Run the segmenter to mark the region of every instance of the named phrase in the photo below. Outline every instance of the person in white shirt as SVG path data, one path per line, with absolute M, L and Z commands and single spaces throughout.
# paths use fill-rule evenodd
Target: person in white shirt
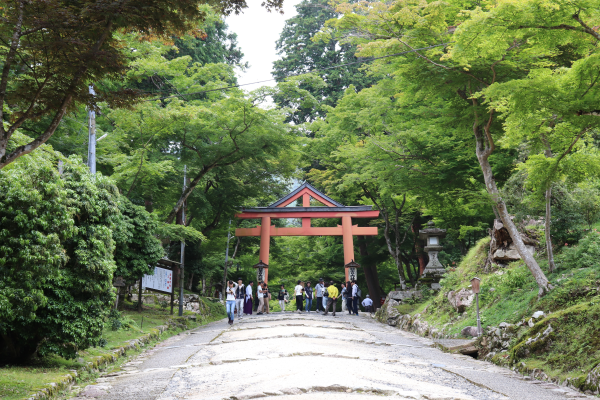
M 304 288 L 302 285 L 302 281 L 298 280 L 297 284 L 294 289 L 296 298 L 296 302 L 297 312 L 303 312 L 303 294 Z
M 257 290 L 257 296 L 259 303 L 257 310 L 257 315 L 259 315 L 263 314 L 264 304 L 264 299 L 263 286 L 262 288 L 263 283 L 262 281 L 258 283 Z
M 242 318 L 244 306 L 244 302 L 246 293 L 246 289 L 243 284 L 242 278 L 238 278 L 238 285 L 236 289 L 236 294 L 235 298 L 237 314 L 238 318 Z
M 351 294 L 352 302 L 352 309 L 351 311 L 356 315 L 358 315 L 358 286 L 355 280 L 353 281 L 352 282 L 352 296 Z
M 315 287 L 316 295 L 317 311 L 323 311 L 324 313 L 324 309 L 323 294 L 325 289 L 324 288 L 324 281 L 321 277 Z
M 373 301 L 371 300 L 369 295 L 367 294 L 365 299 L 363 300 L 361 304 L 365 307 L 365 311 L 371 313 L 373 312 Z
M 234 320 L 235 313 L 236 295 L 236 291 L 238 284 L 232 281 L 228 281 L 228 285 L 226 291 L 226 311 L 229 318 L 229 324 L 232 325 Z
M 253 281 L 251 281 L 246 288 L 245 300 L 244 307 L 244 312 L 247 316 L 252 314 L 253 302 L 253 296 L 252 291 L 253 285 Z

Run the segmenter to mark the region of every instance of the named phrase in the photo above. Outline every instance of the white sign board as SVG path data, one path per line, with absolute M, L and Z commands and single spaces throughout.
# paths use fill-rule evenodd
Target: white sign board
M 155 267 L 154 275 L 144 275 L 142 279 L 142 287 L 144 288 L 161 291 L 163 292 L 172 293 L 173 287 L 173 272 L 170 270 L 158 267 Z

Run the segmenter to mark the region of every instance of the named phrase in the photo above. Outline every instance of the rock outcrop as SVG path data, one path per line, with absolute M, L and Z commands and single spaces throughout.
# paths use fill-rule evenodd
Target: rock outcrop
M 581 389 L 588 390 L 595 394 L 600 394 L 600 364 L 596 365 L 589 373 L 587 377 L 585 383 L 585 387 Z
M 461 330 L 461 335 L 467 337 L 476 337 L 478 336 L 478 332 L 477 327 L 471 326 L 467 326 Z
M 393 291 L 389 292 L 388 297 L 398 302 L 400 302 L 408 300 L 412 300 L 421 299 L 422 297 L 422 292 L 419 290 L 405 290 L 401 291 Z
M 503 264 L 514 261 L 520 260 L 521 258 L 512 240 L 508 231 L 504 226 L 501 220 L 494 220 L 494 224 L 491 237 L 490 248 L 491 259 L 496 263 Z M 538 243 L 538 241 L 522 233 L 520 233 L 522 239 L 528 250 L 533 254 Z
M 458 291 L 453 291 L 449 292 L 447 296 L 450 303 L 456 310 L 457 312 L 462 313 L 466 310 L 466 308 L 471 306 L 473 302 L 475 295 L 470 289 L 462 289 Z

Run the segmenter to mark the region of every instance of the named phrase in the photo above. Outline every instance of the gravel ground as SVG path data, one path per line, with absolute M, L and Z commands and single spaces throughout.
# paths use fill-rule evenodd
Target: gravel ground
M 368 400 L 377 398 L 447 400 L 501 399 L 530 400 L 550 400 L 588 397 L 551 384 L 529 381 L 509 370 L 466 356 L 444 353 L 434 348 L 430 340 L 375 322 L 367 316 L 357 317 L 339 313 L 336 317 L 317 314 L 298 314 L 289 312 L 241 318 L 231 327 L 223 320 L 169 339 L 150 349 L 125 366 L 124 371 L 100 378 L 96 384 L 87 386 L 75 399 L 157 399 L 164 400 L 187 399 L 244 399 L 276 397 L 280 400 L 363 399 Z

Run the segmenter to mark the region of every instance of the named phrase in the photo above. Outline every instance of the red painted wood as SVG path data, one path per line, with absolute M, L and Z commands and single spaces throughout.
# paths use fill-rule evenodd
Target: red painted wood
M 279 208 L 284 207 L 290 204 L 305 194 L 309 194 L 309 195 L 325 205 L 331 207 L 335 207 L 337 206 L 328 201 L 323 198 L 311 190 L 307 188 L 305 188 L 299 192 L 295 195 L 283 203 L 277 206 Z
M 270 226 L 270 236 L 343 236 L 343 230 L 341 225 L 336 227 L 297 227 L 291 228 Z M 352 235 L 377 236 L 377 227 L 359 227 L 355 224 L 352 228 Z M 234 235 L 240 237 L 255 236 L 261 236 L 261 226 L 253 228 L 237 228 Z
M 344 212 L 317 212 L 313 211 L 283 212 L 269 212 L 265 213 L 251 212 L 244 212 L 235 215 L 237 218 L 248 219 L 260 219 L 263 217 L 267 216 L 271 218 L 341 218 L 345 216 L 349 216 L 353 218 L 375 218 L 379 216 L 379 210 L 374 210 L 372 211 L 358 211 L 352 212 L 348 211 Z

